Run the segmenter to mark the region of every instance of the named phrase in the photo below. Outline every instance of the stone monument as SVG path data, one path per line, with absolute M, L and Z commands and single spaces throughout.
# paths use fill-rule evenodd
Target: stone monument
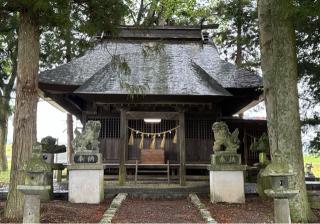
M 24 206 L 23 223 L 40 223 L 40 196 L 43 192 L 47 192 L 52 187 L 49 185 L 47 185 L 48 181 L 48 178 L 50 178 L 51 166 L 44 161 L 42 155 L 42 147 L 40 143 L 37 143 L 33 146 L 32 157 L 24 166 L 24 171 L 26 172 L 25 183 L 24 185 L 18 185 L 17 188 L 19 190 L 23 193 L 25 197 Z
M 96 204 L 101 202 L 104 198 L 104 168 L 102 164 L 102 157 L 100 152 L 99 154 L 99 140 L 98 140 L 101 127 L 100 121 L 88 121 L 85 126 L 84 130 L 82 133 L 75 131 L 76 136 L 72 143 L 75 152 L 72 157 L 71 165 L 68 166 L 69 174 L 69 182 L 68 186 L 69 194 L 69 201 L 73 203 L 83 203 Z
M 232 134 L 230 132 L 226 123 L 224 122 L 215 122 L 212 127 L 213 132 L 215 141 L 214 143 L 213 150 L 214 154 L 212 154 L 211 159 L 211 165 L 207 168 L 210 172 L 210 199 L 212 203 L 218 202 L 239 203 L 245 203 L 244 184 L 244 176 L 243 172 L 247 166 L 241 165 L 241 155 L 236 153 L 239 147 L 239 143 L 238 136 L 239 132 L 237 128 Z

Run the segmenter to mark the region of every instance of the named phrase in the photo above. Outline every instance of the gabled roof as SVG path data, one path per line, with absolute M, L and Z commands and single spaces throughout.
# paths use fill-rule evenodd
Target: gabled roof
M 127 90 L 120 87 L 120 79 L 130 84 L 137 84 L 149 87 L 143 94 L 158 95 L 188 95 L 231 96 L 227 89 L 230 88 L 254 88 L 262 86 L 262 79 L 257 75 L 243 69 L 238 69 L 233 65 L 220 59 L 217 49 L 212 43 L 207 44 L 203 44 L 199 36 L 193 36 L 189 39 L 179 40 L 168 35 L 167 39 L 159 39 L 149 38 L 146 33 L 144 38 L 130 38 L 108 39 L 98 45 L 93 49 L 88 51 L 85 55 L 59 67 L 41 73 L 39 81 L 41 83 L 56 85 L 63 85 L 78 86 L 74 93 L 83 94 L 127 94 Z M 128 76 L 115 69 L 112 62 L 114 56 L 122 58 L 128 65 L 131 71 Z M 157 52 L 150 51 L 145 54 L 146 50 L 158 45 L 162 48 Z M 196 32 L 192 29 L 192 35 Z M 173 32 L 171 29 L 169 33 Z

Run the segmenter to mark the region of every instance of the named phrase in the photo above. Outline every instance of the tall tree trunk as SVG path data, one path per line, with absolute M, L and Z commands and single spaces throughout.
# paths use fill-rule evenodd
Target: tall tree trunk
M 25 10 L 20 12 L 19 17 L 18 50 L 18 58 L 17 81 L 16 96 L 14 122 L 13 148 L 10 181 L 10 186 L 5 211 L 5 217 L 10 218 L 18 218 L 22 216 L 24 199 L 23 194 L 17 190 L 17 185 L 24 184 L 25 174 L 22 169 L 24 164 L 31 156 L 32 146 L 36 140 L 36 128 L 37 108 L 38 94 L 37 96 L 39 61 L 39 25 L 33 20 L 37 17 L 33 17 Z
M 6 145 L 8 125 L 9 107 L 9 101 L 4 97 L 0 97 L 0 141 L 0 171 L 7 171 L 8 169 L 7 159 L 6 154 Z
M 72 27 L 70 18 L 71 10 L 71 3 L 70 1 L 66 1 L 66 4 L 68 4 L 66 15 L 69 16 L 69 19 L 67 24 L 64 30 L 63 31 L 63 37 L 65 41 L 66 51 L 65 58 L 68 64 L 72 59 L 72 46 L 71 42 L 72 36 Z M 67 157 L 68 163 L 71 163 L 71 159 L 73 151 L 72 145 L 73 135 L 73 121 L 72 114 L 68 113 L 67 114 Z
M 143 25 L 148 26 L 153 26 L 156 21 L 155 14 L 157 10 L 157 5 L 158 7 L 159 0 L 152 0 L 150 4 L 150 6 L 145 19 L 144 20 Z
M 73 135 L 73 123 L 72 114 L 68 113 L 67 114 L 67 155 L 68 163 L 71 163 L 71 158 L 73 151 L 72 145 Z
M 263 81 L 268 123 L 268 129 L 272 159 L 274 159 L 277 152 L 279 159 L 284 163 L 291 165 L 296 175 L 290 179 L 290 184 L 292 188 L 296 189 L 300 192 L 297 196 L 290 200 L 291 217 L 294 222 L 307 222 L 313 220 L 313 215 L 309 205 L 307 195 L 305 183 L 302 148 L 297 85 L 297 62 L 295 44 L 295 35 L 291 16 L 293 6 L 291 1 L 265 0 L 258 0 L 259 21 L 261 53 L 262 58 L 261 63 L 263 74 Z
M 238 0 L 237 9 L 237 14 L 236 24 L 237 30 L 236 47 L 236 55 L 235 64 L 239 67 L 241 67 L 242 63 L 242 36 L 243 16 L 243 9 L 242 0 Z
M 8 166 L 6 154 L 6 147 L 8 127 L 8 119 L 11 113 L 10 108 L 10 103 L 11 95 L 16 77 L 17 73 L 17 39 L 14 37 L 13 39 L 8 41 L 8 54 L 10 55 L 10 59 L 12 64 L 11 71 L 12 69 L 11 74 L 7 83 L 3 86 L 2 87 L 2 94 L 0 94 L 0 171 L 6 171 L 8 170 Z M 12 32 L 15 34 L 16 30 Z
M 143 14 L 144 8 L 144 0 L 140 0 L 140 5 L 138 13 L 136 22 L 135 23 L 136 26 L 139 26 L 141 22 Z

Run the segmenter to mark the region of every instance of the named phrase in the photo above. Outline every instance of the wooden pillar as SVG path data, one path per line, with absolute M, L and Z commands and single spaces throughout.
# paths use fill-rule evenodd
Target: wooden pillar
M 126 110 L 123 108 L 121 108 L 120 111 L 120 139 L 119 158 L 120 163 L 119 168 L 119 180 L 118 178 L 119 185 L 125 185 L 126 173 L 126 169 L 125 165 L 126 159 L 126 153 L 128 146 L 128 136 L 127 138 L 128 132 L 128 123 L 127 119 Z
M 178 130 L 179 136 L 179 144 L 180 162 L 180 173 L 179 171 L 180 177 L 180 185 L 185 186 L 186 184 L 186 176 L 185 157 L 186 148 L 185 143 L 185 115 L 183 111 L 181 112 L 179 112 L 179 126 L 180 126 Z
M 243 139 L 244 151 L 244 164 L 247 165 L 248 165 L 248 152 L 249 148 L 248 150 L 247 137 L 247 132 L 245 127 L 244 129 Z

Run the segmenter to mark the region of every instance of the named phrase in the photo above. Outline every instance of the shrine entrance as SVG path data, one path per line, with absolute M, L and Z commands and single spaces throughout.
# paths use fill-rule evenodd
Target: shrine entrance
M 178 171 L 180 185 L 186 185 L 185 156 L 185 121 L 184 112 L 153 112 L 127 111 L 124 109 L 120 109 L 120 148 L 119 155 L 120 159 L 119 172 L 119 184 L 124 185 L 125 183 L 128 158 L 135 159 L 135 183 L 138 178 L 139 169 L 144 168 L 145 172 L 158 172 L 166 173 L 168 179 L 168 183 L 170 183 L 170 161 L 174 161 L 171 167 Z

